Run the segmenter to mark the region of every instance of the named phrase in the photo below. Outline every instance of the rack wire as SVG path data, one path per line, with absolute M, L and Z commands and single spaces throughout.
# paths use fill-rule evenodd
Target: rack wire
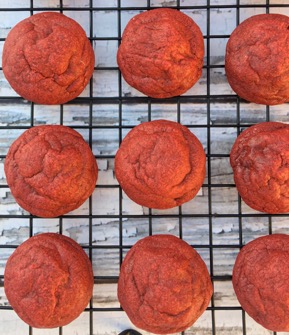
M 288 122 L 287 104 L 275 107 L 261 106 L 245 102 L 232 91 L 226 81 L 224 67 L 225 45 L 233 29 L 245 18 L 260 13 L 280 13 L 289 14 L 289 3 L 281 0 L 162 0 L 0 0 L 0 51 L 11 27 L 22 19 L 41 11 L 57 11 L 73 18 L 83 26 L 93 46 L 96 56 L 96 66 L 92 80 L 84 92 L 74 100 L 61 106 L 41 106 L 24 100 L 13 92 L 7 83 L 0 68 L 0 181 L 0 328 L 4 334 L 44 334 L 117 334 L 126 328 L 133 328 L 117 301 L 116 290 L 119 268 L 126 253 L 137 240 L 145 236 L 157 233 L 171 233 L 190 243 L 201 255 L 207 264 L 214 286 L 214 294 L 207 310 L 194 326 L 181 334 L 223 335 L 278 334 L 260 327 L 244 313 L 234 295 L 231 283 L 231 272 L 236 255 L 243 245 L 257 236 L 278 232 L 287 232 L 288 215 L 267 215 L 252 210 L 243 203 L 236 190 L 229 165 L 229 154 L 231 145 L 242 129 L 261 121 L 277 121 Z M 70 236 L 80 243 L 91 259 L 95 276 L 94 297 L 82 315 L 70 325 L 58 329 L 41 331 L 24 325 L 13 312 L 4 294 L 4 270 L 7 259 L 16 247 L 29 237 L 44 231 L 53 231 Z M 79 131 L 91 146 L 99 165 L 100 175 L 95 191 L 88 201 L 79 209 L 56 219 L 43 219 L 35 217 L 19 208 L 11 196 L 3 171 L 3 164 L 10 144 L 25 130 L 33 126 L 46 123 L 67 125 Z M 196 198 L 180 207 L 164 211 L 160 211 L 143 208 L 132 203 L 121 190 L 113 174 L 113 165 L 115 153 L 126 133 L 136 125 L 157 118 L 166 118 L 182 123 L 198 136 L 206 150 L 207 160 L 207 175 L 201 191 Z M 140 12 L 162 6 L 174 8 L 182 11 L 194 19 L 203 32 L 206 51 L 202 77 L 196 85 L 184 95 L 168 99 L 152 99 L 141 94 L 127 85 L 120 74 L 115 58 L 117 49 L 121 41 L 122 32 L 129 19 Z

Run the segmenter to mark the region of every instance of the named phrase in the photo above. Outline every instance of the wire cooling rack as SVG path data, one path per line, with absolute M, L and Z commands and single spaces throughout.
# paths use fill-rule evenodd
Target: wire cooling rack
M 11 89 L 0 70 L 0 276 L 0 328 L 2 334 L 67 334 L 112 335 L 133 327 L 118 303 L 116 293 L 119 268 L 125 254 L 136 241 L 145 236 L 158 233 L 167 233 L 176 235 L 188 242 L 201 254 L 209 269 L 214 286 L 214 294 L 208 308 L 196 323 L 182 334 L 223 335 L 248 335 L 277 334 L 261 327 L 243 312 L 234 294 L 231 282 L 231 275 L 235 258 L 241 246 L 258 236 L 278 232 L 288 233 L 288 215 L 267 215 L 254 211 L 246 206 L 239 197 L 235 187 L 229 162 L 229 155 L 232 144 L 242 129 L 254 123 L 270 120 L 288 122 L 287 104 L 271 107 L 247 103 L 236 96 L 227 83 L 224 68 L 225 45 L 233 29 L 247 17 L 261 13 L 283 13 L 289 15 L 289 1 L 275 0 L 171 0 L 0 0 L 0 53 L 8 32 L 17 22 L 40 11 L 59 11 L 74 19 L 82 25 L 93 46 L 96 56 L 96 66 L 92 80 L 81 96 L 66 104 L 58 106 L 40 106 L 24 100 Z M 9 192 L 4 173 L 3 165 L 9 146 L 27 128 L 42 124 L 63 124 L 79 131 L 90 145 L 99 164 L 99 179 L 93 196 L 80 208 L 60 218 L 44 219 L 33 217 L 18 206 Z M 20 320 L 9 305 L 4 293 L 4 270 L 7 259 L 17 246 L 34 234 L 48 231 L 68 235 L 80 243 L 92 261 L 95 278 L 93 299 L 78 319 L 63 328 L 48 330 L 40 330 L 29 327 Z M 132 127 L 142 122 L 161 118 L 180 122 L 188 127 L 201 141 L 207 154 L 207 176 L 202 188 L 196 198 L 180 207 L 164 211 L 151 210 L 134 204 L 121 190 L 113 173 L 114 157 L 122 139 Z M 123 30 L 129 19 L 140 12 L 162 6 L 176 8 L 191 16 L 203 31 L 206 52 L 202 77 L 195 86 L 182 96 L 164 100 L 148 98 L 130 87 L 123 80 L 116 63 L 116 54 Z

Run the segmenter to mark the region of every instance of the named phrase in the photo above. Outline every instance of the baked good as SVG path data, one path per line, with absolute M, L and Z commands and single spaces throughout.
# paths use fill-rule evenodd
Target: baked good
M 140 13 L 132 18 L 126 26 L 122 36 L 122 41 L 117 54 L 117 62 L 123 76 L 127 83 L 146 95 L 155 98 L 166 98 L 176 96 L 184 93 L 194 85 L 201 78 L 204 53 L 204 42 L 202 34 L 197 24 L 187 15 L 175 9 L 169 8 L 159 8 Z
M 206 171 L 206 156 L 202 145 L 196 136 L 192 134 L 188 128 L 176 122 L 164 120 L 156 120 L 143 123 L 137 126 L 130 131 L 123 140 L 116 154 L 115 161 L 115 175 L 120 185 L 126 194 L 135 202 L 143 206 L 159 209 L 164 209 L 178 206 L 190 200 L 196 195 L 203 183 Z
M 93 50 L 84 30 L 76 21 L 60 13 L 52 12 L 43 12 L 33 15 L 16 24 L 9 33 L 4 44 L 2 60 L 3 71 L 6 78 L 14 90 L 25 99 L 41 104 L 62 104 L 77 97 L 84 89 L 93 74 L 95 59 Z
M 288 280 L 289 272 L 289 236 L 284 234 L 274 234 L 260 237 L 250 242 L 242 248 L 237 257 L 233 270 L 232 282 L 237 297 L 242 307 L 253 319 L 264 327 L 270 330 L 280 332 L 285 332 L 289 331 L 289 284 Z
M 96 161 L 90 148 L 79 133 L 69 127 L 58 125 L 44 125 L 33 127 L 27 130 L 12 143 L 5 160 L 4 167 L 7 182 L 12 194 L 17 202 L 20 206 L 34 215 L 42 217 L 55 217 L 69 212 L 77 208 L 84 203 L 94 190 L 98 174 L 98 169 Z
M 248 101 L 260 104 L 269 105 L 276 105 L 289 101 L 289 47 L 288 40 L 289 32 L 288 28 L 289 24 L 289 17 L 279 14 L 260 14 L 251 17 L 242 22 L 232 33 L 228 41 L 226 49 L 225 68 L 228 81 L 234 91 L 242 98 Z
M 204 312 L 208 305 L 213 291 L 212 285 L 206 265 L 197 252 L 188 244 L 184 241 L 172 235 L 154 235 L 139 240 L 128 252 L 121 266 L 118 284 L 118 296 L 119 302 L 133 324 L 138 327 L 149 332 L 160 334 L 166 334 L 180 332 L 191 326 L 200 316 Z
M 4 275 L 4 289 L 9 302 L 15 311 L 21 319 L 32 327 L 41 328 L 51 328 L 63 326 L 69 323 L 79 316 L 85 308 L 91 299 L 94 281 L 92 267 L 89 259 L 81 247 L 75 241 L 68 237 L 54 233 L 43 233 L 35 236 L 28 239 L 17 248 L 9 258 L 6 264 Z
M 272 214 L 289 212 L 289 125 L 278 122 L 264 122 L 252 126 L 243 131 L 237 138 L 232 148 L 230 155 L 230 162 L 233 169 L 235 183 L 238 191 L 241 197 L 247 205 L 256 210 Z

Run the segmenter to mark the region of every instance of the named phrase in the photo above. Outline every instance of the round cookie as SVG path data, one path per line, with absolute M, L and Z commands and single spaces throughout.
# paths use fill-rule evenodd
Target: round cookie
M 260 104 L 271 105 L 276 105 L 289 101 L 289 45 L 288 41 L 289 35 L 289 17 L 279 14 L 259 14 L 251 17 L 242 22 L 233 32 L 230 37 L 226 47 L 225 68 L 228 81 L 233 90 L 242 98 L 248 101 Z
M 242 307 L 253 319 L 264 327 L 270 330 L 280 332 L 289 332 L 289 283 L 288 279 L 289 275 L 289 236 L 284 234 L 275 234 L 257 238 L 243 247 L 237 257 L 233 270 L 233 275 L 232 280 L 234 289 L 238 299 Z
M 69 212 L 77 208 L 84 203 L 94 190 L 98 174 L 98 169 L 96 161 L 90 148 L 79 133 L 69 127 L 58 125 L 45 125 L 33 127 L 27 130 L 12 143 L 5 160 L 4 167 L 7 182 L 12 194 L 17 202 L 20 206 L 34 215 L 42 217 L 55 217 Z
M 194 85 L 201 78 L 204 53 L 204 42 L 202 34 L 197 24 L 187 15 L 175 9 L 167 8 L 160 8 L 144 12 L 133 17 L 126 26 L 122 36 L 122 42 L 118 50 L 117 57 L 117 61 L 122 74 L 127 83 L 141 92 L 153 98 L 166 98 L 176 96 L 184 93 Z
M 243 131 L 237 138 L 232 148 L 230 155 L 230 162 L 233 169 L 235 183 L 238 191 L 241 197 L 247 205 L 256 210 L 272 214 L 283 213 L 289 212 L 289 125 L 278 122 L 264 122 L 252 126 Z
M 118 298 L 122 307 L 134 325 L 146 331 L 158 334 L 166 334 L 179 332 L 183 331 L 192 325 L 206 309 L 210 301 L 213 290 L 209 274 L 206 265 L 197 252 L 188 244 L 182 240 L 172 235 L 154 235 L 139 240 L 128 252 L 121 266 L 120 274 L 118 284 Z
M 115 175 L 120 185 L 126 194 L 135 202 L 139 204 L 150 208 L 163 209 L 179 206 L 184 203 L 192 199 L 196 195 L 203 183 L 206 171 L 206 156 L 202 145 L 196 136 L 192 134 L 188 128 L 176 122 L 164 120 L 157 120 L 143 123 L 137 126 L 130 131 L 123 140 L 116 154 L 115 161 Z
M 85 308 L 91 299 L 94 281 L 92 267 L 89 259 L 84 251 L 75 241 L 68 237 L 54 233 L 44 233 L 32 237 L 27 240 L 18 247 L 9 258 L 5 267 L 4 280 L 4 285 L 5 293 L 11 306 L 21 319 L 32 327 L 41 328 L 51 328 L 63 326 L 69 323 L 79 316 Z
M 93 49 L 82 27 L 74 20 L 62 14 L 54 12 L 42 12 L 31 16 L 23 20 L 13 27 L 9 33 L 4 44 L 2 60 L 3 71 L 6 78 L 14 90 L 25 99 L 41 104 L 62 104 L 75 98 L 82 92 L 88 83 L 93 73 L 95 60 Z

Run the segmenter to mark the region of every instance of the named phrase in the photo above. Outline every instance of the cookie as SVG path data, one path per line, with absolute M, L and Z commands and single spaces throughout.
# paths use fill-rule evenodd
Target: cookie
M 289 272 L 289 236 L 284 234 L 274 234 L 260 237 L 250 242 L 242 248 L 237 257 L 233 270 L 233 275 L 232 279 L 235 292 L 242 307 L 257 323 L 270 330 L 280 332 L 285 332 L 289 331 L 289 299 L 288 295 L 289 289 L 289 284 L 288 280 Z
M 206 169 L 206 156 L 202 145 L 196 136 L 186 127 L 176 122 L 164 120 L 157 120 L 143 123 L 137 126 L 130 131 L 123 140 L 116 154 L 115 161 L 115 175 L 120 185 L 129 198 L 139 204 L 150 208 L 163 209 L 179 206 L 184 203 L 194 198 L 201 187 L 205 177 Z
M 139 240 L 128 252 L 121 266 L 118 284 L 118 296 L 119 302 L 133 324 L 138 327 L 146 331 L 158 334 L 165 334 L 181 332 L 190 327 L 200 316 L 206 309 L 210 301 L 213 290 L 209 274 L 206 265 L 199 255 L 192 247 L 182 240 L 172 235 L 154 235 Z
M 230 162 L 233 170 L 235 183 L 238 191 L 241 197 L 247 205 L 256 210 L 272 214 L 284 213 L 289 212 L 289 125 L 278 122 L 264 122 L 252 126 L 243 131 L 237 138 L 232 148 L 230 155 Z
M 34 215 L 41 217 L 56 217 L 67 213 L 81 206 L 94 190 L 98 174 L 98 169 L 96 161 L 90 148 L 79 133 L 69 127 L 58 125 L 46 125 L 33 127 L 27 130 L 12 143 L 4 163 L 4 168 L 7 182 L 11 192 L 18 204 L 24 209 Z
M 5 293 L 11 306 L 21 319 L 29 325 L 38 328 L 51 328 L 64 326 L 78 317 L 83 311 L 91 299 L 94 281 L 92 267 L 89 259 L 81 247 L 75 241 L 68 237 L 54 233 L 43 233 L 30 238 L 20 245 L 12 254 L 9 258 L 6 264 L 4 276 L 4 285 Z
M 197 24 L 187 15 L 175 9 L 167 8 L 160 8 L 147 11 L 134 16 L 128 23 L 122 35 L 122 41 L 117 54 L 117 62 L 124 78 L 127 83 L 144 94 L 154 98 L 167 98 L 183 94 L 193 86 L 201 77 L 202 71 L 204 52 L 204 42 L 202 34 Z
M 13 89 L 23 98 L 39 104 L 62 104 L 75 98 L 83 91 L 93 74 L 95 59 L 93 50 L 84 30 L 76 21 L 60 13 L 52 12 L 42 12 L 31 16 L 23 20 L 13 27 L 9 33 L 4 44 L 2 60 L 3 73 Z
M 242 98 L 250 102 L 267 105 L 276 105 L 289 101 L 289 46 L 288 42 L 289 34 L 289 17 L 279 14 L 259 14 L 251 17 L 242 22 L 233 32 L 228 41 L 226 49 L 225 65 L 226 75 L 229 83 L 233 90 Z

